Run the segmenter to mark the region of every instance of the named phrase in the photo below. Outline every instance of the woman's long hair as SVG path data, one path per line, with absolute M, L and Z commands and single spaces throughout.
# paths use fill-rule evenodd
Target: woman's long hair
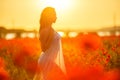
M 40 21 L 40 31 L 39 29 L 40 33 L 40 38 L 42 49 L 42 51 L 44 51 L 49 48 L 53 40 L 54 36 L 54 31 L 52 27 L 51 26 L 53 22 L 54 17 L 55 19 L 56 14 L 55 9 L 51 7 L 47 7 L 42 11 Z M 41 33 L 42 29 L 43 31 L 44 29 L 48 29 L 48 31 L 44 33 Z M 46 40 L 45 41 L 41 40 L 43 39 L 43 36 Z M 47 37 L 46 35 L 47 33 Z M 45 36 L 44 37 L 44 35 L 45 35 Z M 42 36 L 42 37 L 41 38 L 41 36 Z
M 52 21 L 54 17 L 55 15 L 56 17 L 55 13 L 56 15 L 55 9 L 51 7 L 47 7 L 42 11 L 40 19 L 40 30 L 46 27 L 48 27 L 48 25 L 53 23 L 53 21 Z

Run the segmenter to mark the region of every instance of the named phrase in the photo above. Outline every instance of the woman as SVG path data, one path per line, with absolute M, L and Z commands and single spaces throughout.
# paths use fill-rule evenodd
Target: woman
M 59 34 L 52 28 L 52 24 L 55 23 L 56 19 L 56 13 L 54 8 L 50 7 L 46 7 L 42 12 L 41 14 L 40 23 L 40 31 L 39 29 L 40 39 L 42 52 L 40 56 L 38 61 L 38 65 L 37 72 L 34 78 L 34 80 L 66 80 L 66 71 L 64 61 L 61 45 L 61 38 Z

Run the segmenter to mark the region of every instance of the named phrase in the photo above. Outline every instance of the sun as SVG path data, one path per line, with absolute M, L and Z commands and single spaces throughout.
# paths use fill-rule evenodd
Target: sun
M 53 7 L 57 10 L 64 10 L 65 12 L 66 9 L 70 9 L 72 3 L 71 0 L 40 0 L 41 5 L 39 6 L 44 7 L 49 6 Z

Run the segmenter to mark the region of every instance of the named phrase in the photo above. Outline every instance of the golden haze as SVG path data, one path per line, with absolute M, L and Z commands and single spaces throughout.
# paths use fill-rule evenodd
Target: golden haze
M 120 0 L 52 0 L 48 2 L 47 0 L 0 0 L 0 26 L 4 26 L 9 29 L 9 28 L 20 29 L 24 29 L 31 30 L 35 29 L 38 30 L 39 26 L 39 22 L 40 14 L 43 8 L 47 6 L 53 6 L 56 8 L 57 14 L 57 20 L 55 24 L 54 23 L 54 28 L 60 30 L 58 29 L 67 30 L 72 30 L 76 29 L 83 30 L 90 30 L 99 29 L 105 27 L 113 27 L 114 25 L 119 26 L 120 26 Z M 62 3 L 59 2 L 66 3 L 63 5 L 58 5 Z M 66 5 L 68 6 L 65 6 Z

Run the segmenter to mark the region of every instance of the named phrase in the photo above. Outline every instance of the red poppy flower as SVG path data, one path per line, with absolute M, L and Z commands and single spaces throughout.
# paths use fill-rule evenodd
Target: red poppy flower
M 120 70 L 118 69 L 112 69 L 112 70 L 105 72 L 103 78 L 102 76 L 101 80 L 120 80 L 119 74 L 120 76 Z
M 27 65 L 26 63 L 24 67 L 26 70 L 26 71 L 32 74 L 35 74 L 37 67 L 38 64 L 37 61 L 33 60 L 28 62 L 27 61 Z
M 5 67 L 4 61 L 0 56 L 0 67 Z
M 82 53 L 90 51 L 94 51 L 97 50 L 102 47 L 102 43 L 101 39 L 98 35 L 92 34 L 84 34 L 86 35 L 81 35 L 79 38 L 79 45 L 80 49 L 82 52 Z
M 9 78 L 9 74 L 8 73 L 4 68 L 0 68 L 0 80 L 11 80 Z
M 17 52 L 16 54 L 14 54 L 12 58 L 15 65 L 21 67 L 23 67 L 25 63 L 27 58 L 27 54 L 21 51 Z

